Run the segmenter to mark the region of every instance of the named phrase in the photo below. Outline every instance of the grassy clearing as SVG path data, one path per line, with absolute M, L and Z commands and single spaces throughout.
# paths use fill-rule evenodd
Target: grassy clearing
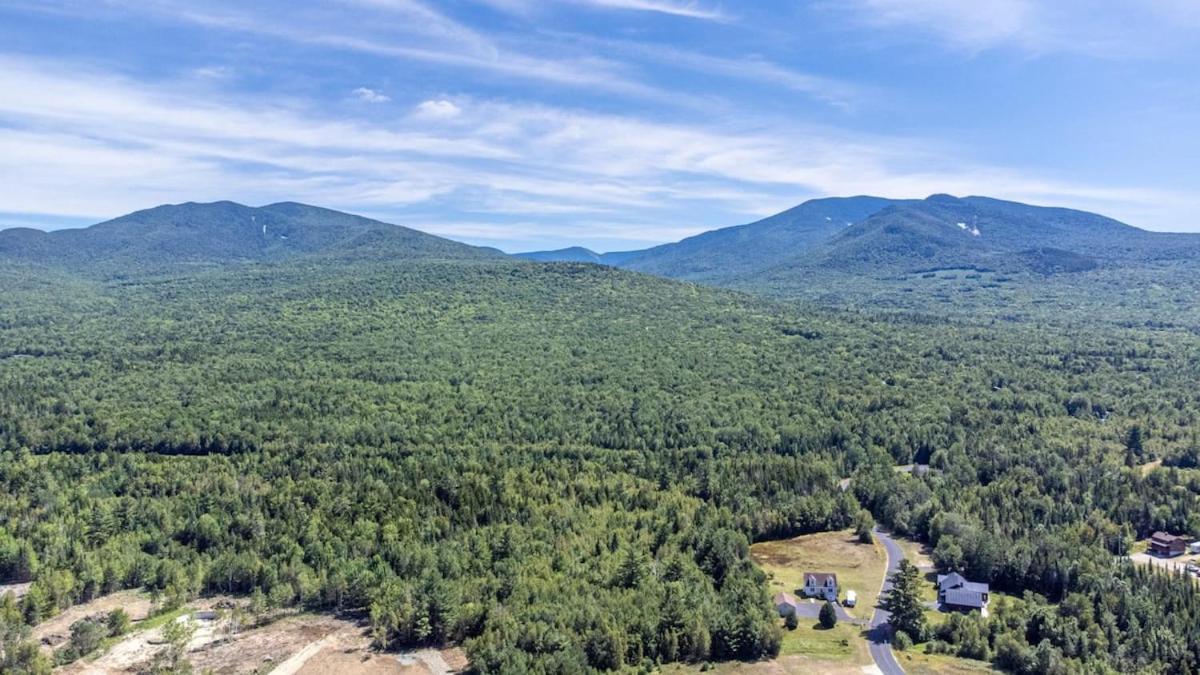
M 734 662 L 707 664 L 668 664 L 659 671 L 665 675 L 690 674 L 702 672 L 720 675 L 788 675 L 794 673 L 819 673 L 823 675 L 863 675 L 864 669 L 860 665 L 822 659 L 809 656 L 794 655 L 780 657 L 774 660 L 748 663 Z
M 192 611 L 192 608 L 184 606 L 176 609 L 158 613 L 138 622 L 131 624 L 130 628 L 124 633 L 107 637 L 101 641 L 99 647 L 86 655 L 82 656 L 79 660 L 85 662 L 92 661 L 97 657 L 107 653 L 113 646 L 138 634 L 161 627 L 183 615 Z
M 896 652 L 897 658 L 905 672 L 911 675 L 974 675 L 982 673 L 1000 673 L 988 663 L 941 654 L 926 654 L 915 648 L 906 652 Z
M 847 590 L 855 590 L 858 595 L 858 606 L 846 610 L 858 619 L 868 620 L 875 606 L 886 567 L 886 555 L 878 544 L 861 544 L 850 530 L 805 535 L 787 540 L 757 543 L 751 547 L 751 557 L 768 574 L 771 593 L 783 591 L 797 595 L 803 583 L 803 574 L 808 571 L 837 573 L 842 596 Z M 801 656 L 823 661 L 866 665 L 872 662 L 860 628 L 843 622 L 831 630 L 821 630 L 814 620 L 804 619 L 796 630 L 785 630 L 780 656 Z
M 785 634 L 781 649 L 781 655 L 802 655 L 820 659 L 838 661 L 853 660 L 858 661 L 859 652 L 865 650 L 860 627 L 841 622 L 833 628 L 828 630 L 820 628 L 816 621 L 804 619 L 796 630 L 788 631 L 785 627 Z
M 931 556 L 932 551 L 927 544 L 909 539 L 898 537 L 894 537 L 895 543 L 900 547 L 906 558 L 919 568 L 924 569 L 932 569 L 933 567 Z

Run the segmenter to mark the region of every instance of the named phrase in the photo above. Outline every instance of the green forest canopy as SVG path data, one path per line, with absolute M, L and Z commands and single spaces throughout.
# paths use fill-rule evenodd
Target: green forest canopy
M 983 655 L 1013 670 L 1044 665 L 1094 672 L 1200 666 L 1200 618 L 1191 584 L 1170 578 L 1148 580 L 1116 561 L 1136 538 L 1157 529 L 1200 534 L 1195 506 L 1200 480 L 1187 470 L 1165 469 L 1144 476 L 1136 466 L 1155 457 L 1186 466 L 1196 455 L 1197 335 L 1170 326 L 1060 322 L 858 314 L 784 305 L 587 264 L 309 260 L 90 279 L 27 267 L 0 271 L 0 580 L 35 581 L 21 611 L 31 623 L 64 606 L 117 588 L 147 586 L 178 598 L 206 591 L 265 592 L 277 603 L 366 611 L 386 645 L 464 641 L 474 666 L 484 672 L 575 672 L 660 661 L 759 658 L 777 651 L 779 636 L 761 574 L 748 559 L 750 540 L 847 527 L 863 505 L 884 525 L 954 551 L 969 575 L 1028 598 L 1024 612 L 987 624 Z M 922 478 L 896 474 L 891 467 L 916 460 L 940 469 Z

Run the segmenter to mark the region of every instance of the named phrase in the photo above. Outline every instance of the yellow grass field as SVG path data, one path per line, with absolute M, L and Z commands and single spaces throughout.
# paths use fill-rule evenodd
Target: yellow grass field
M 756 543 L 751 548 L 751 558 L 768 574 L 771 594 L 784 591 L 798 596 L 805 571 L 837 573 L 841 593 L 843 597 L 846 590 L 855 590 L 858 596 L 857 607 L 846 610 L 857 619 L 868 620 L 873 612 L 886 567 L 886 556 L 879 544 L 861 544 L 850 530 L 805 535 L 786 540 Z M 784 630 L 781 656 L 803 656 L 828 662 L 863 665 L 872 663 L 861 628 L 842 621 L 833 630 L 822 630 L 811 620 L 805 619 L 795 631 Z

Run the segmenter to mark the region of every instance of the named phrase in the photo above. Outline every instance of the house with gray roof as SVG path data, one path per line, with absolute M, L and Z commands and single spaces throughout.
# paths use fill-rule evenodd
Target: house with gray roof
M 955 571 L 946 575 L 937 575 L 938 602 L 945 607 L 970 610 L 977 609 L 986 617 L 989 600 L 989 585 L 985 583 L 971 582 Z
M 807 572 L 804 576 L 804 584 L 801 592 L 807 597 L 814 597 L 836 602 L 839 596 L 837 575 L 833 573 L 813 572 Z

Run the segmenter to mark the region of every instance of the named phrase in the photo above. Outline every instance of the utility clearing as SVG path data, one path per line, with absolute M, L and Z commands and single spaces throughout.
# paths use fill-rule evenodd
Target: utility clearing
M 255 622 L 245 610 L 245 601 L 226 597 L 200 599 L 166 618 L 151 616 L 152 604 L 147 594 L 124 590 L 72 608 L 34 628 L 33 636 L 49 654 L 67 644 L 72 623 L 122 607 L 134 619 L 130 631 L 98 652 L 55 670 L 63 675 L 131 675 L 144 671 L 154 658 L 167 648 L 161 629 L 168 621 L 190 622 L 194 631 L 184 656 L 196 672 L 230 675 L 247 673 L 286 675 L 447 675 L 465 670 L 468 664 L 462 649 L 426 649 L 401 653 L 386 653 L 373 650 L 367 625 L 338 617 L 282 610 L 262 615 Z

